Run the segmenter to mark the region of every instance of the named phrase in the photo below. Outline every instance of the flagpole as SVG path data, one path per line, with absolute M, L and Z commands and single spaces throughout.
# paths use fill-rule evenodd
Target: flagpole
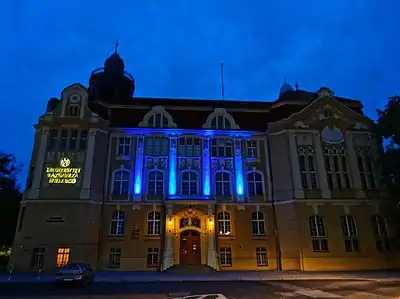
M 226 99 L 225 98 L 224 89 L 224 64 L 221 60 L 221 66 L 220 64 L 221 68 L 220 70 L 221 74 L 221 92 L 222 100 Z

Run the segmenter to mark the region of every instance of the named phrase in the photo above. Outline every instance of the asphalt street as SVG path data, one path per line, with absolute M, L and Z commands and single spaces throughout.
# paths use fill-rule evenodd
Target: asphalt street
M 0 298 L 23 298 L 64 299 L 112 299 L 157 299 L 170 298 L 205 299 L 234 299 L 301 298 L 372 298 L 389 299 L 400 298 L 400 282 L 352 281 L 324 280 L 294 281 L 287 280 L 283 281 L 231 281 L 223 282 L 219 281 L 205 282 L 156 282 L 106 283 L 96 283 L 86 287 L 68 286 L 58 287 L 52 283 L 6 283 L 0 284 Z

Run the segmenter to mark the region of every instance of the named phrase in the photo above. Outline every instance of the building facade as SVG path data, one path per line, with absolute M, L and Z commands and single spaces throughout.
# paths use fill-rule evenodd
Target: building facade
M 35 126 L 36 132 L 26 191 L 23 200 L 10 263 L 16 271 L 28 271 L 40 268 L 50 271 L 68 262 L 86 262 L 99 269 L 163 271 L 177 265 L 194 264 L 205 265 L 216 270 L 342 270 L 381 269 L 397 267 L 398 261 L 393 253 L 391 235 L 396 229 L 393 222 L 385 215 L 374 164 L 377 152 L 377 141 L 371 130 L 372 121 L 364 115 L 359 101 L 337 97 L 327 88 L 321 88 L 315 93 L 294 89 L 285 82 L 276 101 L 268 102 L 186 100 L 133 97 L 136 81 L 124 70 L 124 64 L 117 52 L 107 59 L 103 68 L 92 71 L 88 89 L 77 83 L 64 89 L 60 99 L 50 98 L 46 111 Z

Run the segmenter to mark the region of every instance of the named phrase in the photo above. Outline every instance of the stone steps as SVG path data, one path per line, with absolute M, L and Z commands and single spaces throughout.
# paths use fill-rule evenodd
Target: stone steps
M 179 274 L 208 274 L 217 272 L 217 271 L 205 265 L 175 265 L 165 271 L 166 273 Z

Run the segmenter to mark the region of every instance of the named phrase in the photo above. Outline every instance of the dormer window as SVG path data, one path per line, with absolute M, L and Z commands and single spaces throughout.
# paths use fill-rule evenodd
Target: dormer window
M 231 129 L 231 125 L 229 120 L 224 116 L 216 116 L 211 122 L 211 128 L 214 129 Z
M 164 114 L 160 113 L 156 113 L 152 115 L 151 115 L 148 120 L 148 127 L 160 128 L 164 128 L 168 127 L 168 120 Z
M 204 125 L 203 124 L 203 128 L 207 129 L 228 130 L 232 129 L 236 130 L 241 128 L 235 123 L 235 119 L 233 118 L 231 114 L 229 114 L 225 108 L 215 108 L 213 112 L 209 115 Z
M 167 112 L 163 106 L 155 106 L 148 112 L 147 112 L 143 119 L 139 124 L 139 127 L 165 128 L 175 128 L 177 127 L 175 123 L 174 123 L 171 115 L 168 111 Z

